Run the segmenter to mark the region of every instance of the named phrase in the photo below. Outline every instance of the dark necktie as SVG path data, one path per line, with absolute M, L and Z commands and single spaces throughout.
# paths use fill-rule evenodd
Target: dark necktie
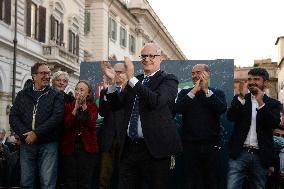
M 121 91 L 121 86 L 116 86 L 116 92 L 119 94 Z
M 138 138 L 138 126 L 139 110 L 139 98 L 136 94 L 136 96 L 133 107 L 132 113 L 130 118 L 129 133 L 129 137 L 133 140 L 137 138 Z M 143 85 L 148 86 L 148 85 L 150 78 L 151 77 L 147 76 L 143 79 L 142 83 Z

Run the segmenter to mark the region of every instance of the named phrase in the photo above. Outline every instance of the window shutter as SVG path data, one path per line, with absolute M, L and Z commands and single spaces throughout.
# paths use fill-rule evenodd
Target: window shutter
M 3 20 L 3 16 L 2 18 L 3 12 L 3 0 L 0 0 L 0 20 Z
M 31 36 L 31 0 L 26 0 L 26 7 L 27 5 L 26 9 L 27 11 L 26 22 L 26 34 L 27 36 Z
M 117 38 L 117 24 L 115 20 L 114 22 L 114 40 L 118 39 Z
M 10 25 L 11 23 L 11 0 L 6 0 L 4 1 L 5 5 L 5 9 L 4 22 Z
M 46 8 L 42 6 L 39 6 L 39 31 L 38 40 L 41 42 L 45 43 L 45 39 L 46 23 Z
M 79 35 L 76 35 L 76 55 L 79 56 Z
M 68 48 L 69 52 L 73 53 L 72 52 L 72 30 L 70 30 L 68 31 L 69 35 L 68 33 L 69 42 L 68 44 L 69 46 L 69 50 Z
M 54 28 L 55 24 L 55 19 L 52 14 L 50 17 L 50 40 L 54 40 L 54 34 L 55 26 Z
M 64 24 L 62 21 L 60 24 L 60 45 L 63 45 L 64 35 Z
M 35 39 L 37 39 L 38 29 L 38 9 L 36 6 L 35 13 Z

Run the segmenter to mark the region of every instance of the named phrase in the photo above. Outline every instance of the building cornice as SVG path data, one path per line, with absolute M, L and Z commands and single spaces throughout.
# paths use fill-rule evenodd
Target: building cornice
M 170 42 L 170 46 L 174 49 L 179 53 L 179 57 L 181 57 L 181 59 L 187 59 L 186 57 L 172 37 L 168 31 L 159 18 L 151 7 L 147 1 L 149 7 L 148 8 L 148 9 L 143 8 L 139 8 L 135 7 L 134 8 L 130 8 L 130 12 L 136 16 L 137 18 L 141 17 L 146 20 L 148 20 L 157 31 L 162 31 L 161 35 L 162 34 L 164 34 L 164 36 L 169 40 L 166 40 Z

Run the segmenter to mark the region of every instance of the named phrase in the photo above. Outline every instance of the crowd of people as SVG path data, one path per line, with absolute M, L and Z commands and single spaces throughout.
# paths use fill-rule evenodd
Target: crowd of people
M 273 134 L 279 137 L 284 136 L 280 126 L 280 116 L 281 106 L 280 102 L 267 96 L 264 91 L 270 74 L 263 68 L 254 68 L 249 71 L 247 81 L 240 86 L 240 94 L 235 95 L 230 105 L 227 105 L 224 92 L 220 89 L 209 87 L 210 69 L 207 64 L 200 64 L 194 65 L 191 71 L 193 87 L 178 92 L 178 80 L 176 76 L 159 69 L 163 59 L 160 48 L 153 43 L 147 43 L 141 50 L 141 67 L 144 73 L 134 77 L 134 65 L 128 57 L 124 57 L 124 63 L 118 63 L 113 66 L 104 60 L 101 64 L 103 76 L 102 81 L 103 89 L 100 94 L 99 107 L 94 100 L 93 89 L 88 81 L 81 80 L 76 84 L 74 97 L 64 92 L 68 84 L 69 77 L 66 72 L 58 71 L 51 76 L 51 72 L 47 64 L 43 62 L 35 63 L 31 70 L 32 78 L 18 94 L 11 109 L 9 120 L 13 132 L 4 143 L 5 130 L 0 129 L 0 170 L 9 170 L 0 172 L 0 185 L 5 186 L 18 186 L 29 189 L 39 188 L 46 189 L 62 188 L 73 189 L 88 189 L 92 188 L 107 189 L 111 188 L 126 189 L 165 189 L 170 188 L 170 173 L 174 163 L 174 156 L 182 156 L 184 179 L 183 188 L 190 189 L 220 189 L 220 179 L 226 179 L 227 189 L 255 188 L 259 189 L 266 188 L 273 174 L 280 179 L 284 166 L 284 160 L 280 161 L 278 157 L 283 157 L 284 141 L 276 151 Z M 220 116 L 225 113 L 229 121 L 233 122 L 234 126 L 228 147 L 229 157 L 227 178 L 221 177 L 220 170 L 221 153 L 220 134 Z M 104 118 L 99 135 L 96 130 L 96 121 L 99 113 Z M 174 118 L 179 113 L 182 117 L 181 133 L 178 132 Z M 98 184 L 94 185 L 94 178 L 97 171 Z

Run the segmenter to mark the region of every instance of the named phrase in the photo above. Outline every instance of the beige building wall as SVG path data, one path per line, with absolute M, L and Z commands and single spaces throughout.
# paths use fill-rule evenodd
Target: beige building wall
M 143 45 L 148 42 L 155 42 L 162 50 L 168 59 L 184 60 L 187 59 L 157 16 L 154 11 L 146 0 L 131 0 L 127 1 L 113 0 L 102 0 L 96 1 L 90 0 L 86 0 L 86 11 L 90 16 L 90 31 L 86 33 L 85 57 L 87 61 L 95 61 L 111 59 L 122 60 L 124 56 L 128 56 L 133 60 L 139 60 L 140 51 Z M 109 38 L 109 18 L 114 19 L 117 25 L 117 36 L 116 40 Z M 122 26 L 127 30 L 127 38 L 126 47 L 121 46 L 120 41 L 120 28 Z M 135 52 L 131 52 L 129 49 L 129 33 L 135 37 L 136 45 Z
M 26 80 L 31 79 L 30 69 L 33 64 L 38 61 L 47 61 L 52 71 L 53 72 L 59 70 L 69 71 L 70 76 L 70 84 L 67 88 L 67 92 L 74 91 L 74 87 L 79 77 L 79 67 L 80 63 L 84 58 L 84 18 L 85 0 L 17 0 L 17 39 L 18 43 L 17 48 L 17 59 L 15 84 L 16 93 L 22 89 Z M 9 130 L 9 121 L 8 123 L 9 111 L 12 103 L 13 65 L 13 44 L 15 28 L 14 29 L 15 11 L 15 0 L 11 0 L 9 5 L 11 8 L 10 14 L 5 10 L 1 9 L 0 11 L 6 15 L 9 21 L 0 18 L 0 127 L 3 127 L 7 130 Z M 56 15 L 64 25 L 64 32 L 63 45 L 58 44 L 50 38 L 51 30 L 51 15 Z M 28 24 L 27 7 L 29 3 L 34 4 L 37 8 L 36 26 L 37 30 L 36 38 L 31 37 L 28 35 L 27 28 Z M 76 28 L 76 33 L 79 37 L 79 51 L 78 55 L 72 53 L 68 51 L 69 43 L 68 39 L 69 35 L 68 30 Z M 39 14 L 40 13 L 40 9 L 45 11 L 45 17 Z M 46 31 L 44 36 L 42 31 Z M 44 41 L 39 40 L 43 37 Z

